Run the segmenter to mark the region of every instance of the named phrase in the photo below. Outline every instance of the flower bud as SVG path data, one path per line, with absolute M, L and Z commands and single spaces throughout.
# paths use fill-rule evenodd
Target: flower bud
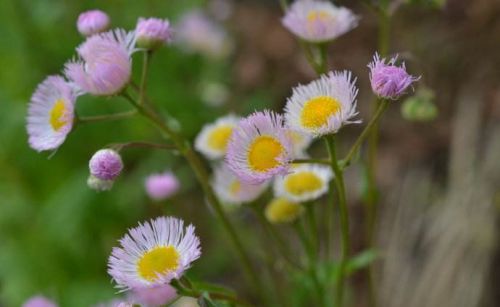
M 438 115 L 438 110 L 434 102 L 434 93 L 429 89 L 421 89 L 413 96 L 408 98 L 402 103 L 401 108 L 401 112 L 404 119 L 411 121 L 430 121 L 435 119 Z
M 92 157 L 89 162 L 89 167 L 91 175 L 99 179 L 104 180 L 114 180 L 121 172 L 123 168 L 123 163 L 120 155 L 115 151 L 111 149 L 101 149 L 95 153 Z
M 171 172 L 167 172 L 162 174 L 155 174 L 151 175 L 146 179 L 145 184 L 145 188 L 148 195 L 151 199 L 158 200 L 162 200 L 166 199 L 170 197 L 178 191 L 180 184 L 176 177 Z
M 408 74 L 404 63 L 399 67 L 395 65 L 397 58 L 397 56 L 393 58 L 386 63 L 386 59 L 380 59 L 379 55 L 375 54 L 373 61 L 368 66 L 370 69 L 370 79 L 372 90 L 378 97 L 395 100 L 405 93 L 406 89 L 414 82 L 419 80 L 419 77 L 414 77 Z
M 157 18 L 139 18 L 135 31 L 136 35 L 136 43 L 138 47 L 152 50 L 158 48 L 167 43 L 171 41 L 172 37 L 172 31 L 168 20 L 164 20 Z
M 77 24 L 77 28 L 80 33 L 84 36 L 90 36 L 107 30 L 109 26 L 110 21 L 108 15 L 102 11 L 98 10 L 90 10 L 80 14 L 78 18 Z

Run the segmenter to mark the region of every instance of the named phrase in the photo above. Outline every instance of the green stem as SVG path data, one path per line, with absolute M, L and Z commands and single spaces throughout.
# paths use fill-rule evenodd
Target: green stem
M 342 247 L 339 272 L 339 276 L 337 282 L 337 287 L 335 295 L 335 307 L 341 307 L 343 303 L 344 286 L 346 274 L 346 267 L 350 251 L 349 224 L 348 210 L 346 200 L 344 179 L 343 176 L 343 172 L 338 163 L 337 160 L 336 148 L 334 135 L 330 135 L 326 137 L 326 143 L 331 162 L 331 168 L 335 176 L 335 182 L 338 194 L 339 202 L 340 223 L 341 229 Z
M 143 63 L 141 81 L 139 91 L 139 105 L 143 105 L 145 101 L 144 96 L 145 98 L 146 90 L 146 85 L 147 75 L 149 67 L 150 59 L 152 55 L 152 51 L 148 50 L 146 50 L 145 52 L 144 50 Z
M 325 159 L 296 159 L 291 162 L 292 163 L 301 164 L 305 164 L 309 163 L 316 164 L 330 165 L 330 161 Z
M 311 238 L 311 242 L 313 249 L 313 255 L 315 259 L 317 259 L 319 254 L 319 242 L 318 238 L 317 225 L 314 210 L 314 204 L 310 203 L 306 205 L 306 213 L 310 230 Z
M 307 272 L 310 276 L 312 282 L 317 294 L 316 300 L 317 300 L 320 306 L 325 307 L 325 297 L 323 288 L 319 281 L 316 273 L 314 257 L 314 250 L 311 244 L 308 239 L 304 228 L 300 221 L 294 222 L 294 227 L 297 233 L 305 251 L 307 255 Z
M 269 233 L 270 237 L 274 238 L 277 244 L 277 247 L 281 255 L 290 266 L 296 269 L 302 269 L 299 263 L 296 262 L 290 255 L 292 254 L 286 242 L 274 226 L 269 223 L 266 219 L 261 210 L 254 205 L 250 205 L 255 214 L 259 222 L 265 231 Z
M 110 144 L 105 147 L 109 147 L 114 149 L 118 151 L 122 150 L 124 148 L 132 148 L 141 147 L 168 150 L 172 150 L 176 149 L 176 147 L 171 145 L 161 144 L 148 142 L 140 141 L 131 141 L 133 142 L 120 143 L 116 143 Z
M 355 142 L 344 159 L 340 162 L 343 169 L 349 166 L 353 158 L 356 154 L 359 148 L 363 142 L 368 136 L 374 127 L 376 127 L 379 120 L 381 116 L 385 111 L 389 104 L 389 100 L 381 100 L 381 101 L 374 115 Z
M 244 267 L 247 274 L 256 290 L 261 294 L 261 284 L 256 272 L 253 268 L 251 261 L 244 248 L 239 237 L 232 224 L 226 215 L 218 199 L 209 183 L 209 175 L 207 170 L 196 152 L 192 148 L 188 141 L 179 134 L 166 125 L 162 119 L 146 105 L 140 105 L 127 93 L 125 92 L 121 95 L 137 108 L 138 112 L 149 120 L 163 133 L 164 137 L 171 139 L 176 147 L 188 162 L 200 184 L 209 204 L 222 224 L 223 227 L 228 234 Z
M 81 124 L 97 122 L 106 121 L 118 120 L 128 118 L 138 113 L 137 112 L 136 110 L 129 110 L 131 111 L 119 112 L 121 113 L 105 114 L 101 115 L 85 116 L 79 116 L 75 117 L 75 124 Z

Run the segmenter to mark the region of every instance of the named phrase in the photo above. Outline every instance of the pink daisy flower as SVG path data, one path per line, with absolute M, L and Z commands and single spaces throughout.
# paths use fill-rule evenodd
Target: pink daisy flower
M 84 92 L 99 96 L 105 96 L 118 94 L 124 89 L 130 80 L 132 65 L 131 55 L 134 51 L 135 40 L 135 36 L 133 32 L 127 33 L 121 29 L 98 34 L 88 37 L 86 41 L 77 48 L 77 52 L 81 59 L 67 63 L 64 71 L 67 77 L 80 89 Z
M 190 266 L 192 262 L 199 258 L 201 254 L 199 238 L 194 234 L 195 228 L 190 224 L 186 229 L 182 220 L 171 217 L 159 217 L 129 230 L 127 234 L 120 240 L 121 247 L 114 247 L 108 263 L 108 272 L 116 283 L 118 288 L 125 290 L 155 287 L 169 283 L 173 279 L 179 279 Z
M 232 134 L 227 147 L 226 163 L 238 178 L 244 182 L 252 184 L 260 184 L 276 175 L 288 173 L 289 163 L 293 154 L 292 142 L 288 131 L 283 124 L 283 118 L 281 115 L 268 111 L 263 112 L 257 112 L 240 121 L 239 125 L 235 127 Z
M 38 86 L 31 98 L 28 110 L 27 123 L 27 129 L 29 137 L 29 143 L 32 148 L 38 151 L 51 150 L 57 149 L 64 141 L 71 130 L 73 125 L 74 115 L 74 105 L 77 95 L 71 86 L 60 76 L 49 76 Z
M 58 305 L 54 302 L 43 296 L 34 296 L 26 301 L 22 306 L 23 307 L 58 307 Z
M 348 8 L 334 6 L 330 1 L 318 1 L 296 0 L 287 10 L 282 20 L 284 26 L 295 35 L 304 40 L 316 43 L 326 42 L 334 39 L 342 35 L 357 26 L 358 22 L 358 17 L 351 12 Z

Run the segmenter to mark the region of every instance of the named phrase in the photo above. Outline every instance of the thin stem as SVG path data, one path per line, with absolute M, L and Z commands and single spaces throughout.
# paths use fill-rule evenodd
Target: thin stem
M 152 55 L 152 51 L 150 50 L 146 50 L 145 52 L 144 50 L 143 63 L 141 81 L 139 91 L 139 105 L 143 105 L 145 101 L 144 98 L 146 94 L 146 85 L 147 75 L 149 67 L 150 59 Z
M 389 105 L 389 100 L 382 100 L 379 105 L 374 115 L 355 142 L 344 159 L 341 162 L 342 169 L 350 165 L 353 158 L 356 154 L 359 148 L 363 142 L 370 133 L 372 129 L 376 126 L 381 116 Z
M 180 295 L 196 298 L 200 297 L 205 292 L 209 293 L 210 298 L 217 300 L 222 300 L 234 303 L 240 306 L 253 306 L 247 302 L 246 302 L 235 296 L 229 295 L 223 293 L 207 291 L 201 291 L 195 288 L 193 284 L 187 277 L 183 276 L 179 279 L 172 280 L 171 285 L 178 290 Z
M 326 143 L 330 157 L 331 163 L 331 168 L 335 175 L 335 181 L 338 193 L 341 230 L 342 246 L 339 274 L 335 296 L 335 307 L 341 307 L 343 303 L 343 297 L 347 263 L 349 255 L 350 244 L 349 231 L 349 221 L 348 210 L 346 201 L 345 188 L 343 173 L 337 161 L 335 139 L 334 135 L 326 136 Z
M 81 124 L 106 121 L 118 120 L 128 118 L 138 113 L 137 112 L 136 110 L 129 110 L 131 111 L 119 112 L 121 113 L 105 114 L 101 115 L 85 116 L 79 116 L 75 117 L 75 124 Z
M 328 68 L 328 53 L 327 55 L 328 49 L 328 45 L 325 43 L 318 45 L 320 56 L 320 61 L 318 65 L 319 69 L 317 70 L 317 74 L 320 75 L 327 72 Z
M 129 101 L 132 105 L 136 107 L 139 113 L 148 119 L 163 133 L 164 137 L 170 138 L 179 151 L 188 162 L 194 172 L 196 177 L 201 185 L 209 204 L 221 222 L 223 227 L 228 234 L 244 267 L 247 274 L 256 290 L 261 294 L 261 284 L 256 272 L 253 268 L 251 261 L 243 246 L 239 237 L 232 224 L 226 215 L 218 199 L 209 183 L 209 175 L 207 170 L 196 152 L 191 147 L 189 143 L 179 134 L 166 125 L 162 119 L 146 105 L 139 105 L 128 93 L 124 92 L 122 96 Z
M 290 266 L 296 269 L 302 269 L 299 263 L 297 263 L 294 259 L 290 257 L 291 253 L 289 248 L 285 241 L 276 228 L 267 221 L 261 210 L 254 205 L 250 205 L 255 214 L 259 222 L 264 229 L 268 232 L 271 237 L 273 237 L 277 244 L 278 249 L 283 258 Z
M 325 297 L 323 289 L 316 274 L 314 256 L 314 252 L 313 248 L 311 244 L 307 238 L 306 233 L 302 224 L 298 221 L 294 223 L 295 229 L 297 233 L 305 251 L 307 255 L 307 273 L 309 274 L 314 287 L 317 293 L 317 300 L 320 306 L 326 306 L 324 301 Z
M 175 146 L 171 145 L 161 144 L 142 141 L 131 141 L 133 142 L 119 143 L 114 143 L 107 146 L 119 151 L 125 148 L 132 148 L 141 147 L 168 150 L 175 150 L 176 148 Z
M 314 254 L 314 258 L 317 258 L 319 254 L 319 242 L 318 238 L 317 225 L 314 210 L 315 206 L 311 203 L 310 203 L 306 205 L 306 213 L 310 230 L 311 238 L 311 242 L 313 249 Z
M 296 159 L 291 162 L 292 163 L 301 164 L 305 164 L 309 163 L 316 164 L 330 165 L 330 161 L 325 159 Z

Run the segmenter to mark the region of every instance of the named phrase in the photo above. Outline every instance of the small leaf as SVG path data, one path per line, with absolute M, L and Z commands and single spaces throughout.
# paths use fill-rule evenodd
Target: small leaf
M 224 286 L 209 283 L 196 281 L 192 281 L 193 287 L 196 289 L 204 292 L 221 294 L 233 297 L 237 296 L 234 290 L 223 287 Z
M 378 256 L 375 250 L 371 249 L 362 252 L 358 254 L 349 260 L 346 268 L 347 274 L 351 274 L 370 265 L 372 262 L 376 260 Z
M 412 121 L 431 121 L 435 119 L 438 115 L 438 110 L 434 102 L 434 94 L 432 90 L 425 88 L 418 90 L 414 96 L 408 98 L 402 103 L 401 108 L 401 113 L 403 117 L 407 120 Z

